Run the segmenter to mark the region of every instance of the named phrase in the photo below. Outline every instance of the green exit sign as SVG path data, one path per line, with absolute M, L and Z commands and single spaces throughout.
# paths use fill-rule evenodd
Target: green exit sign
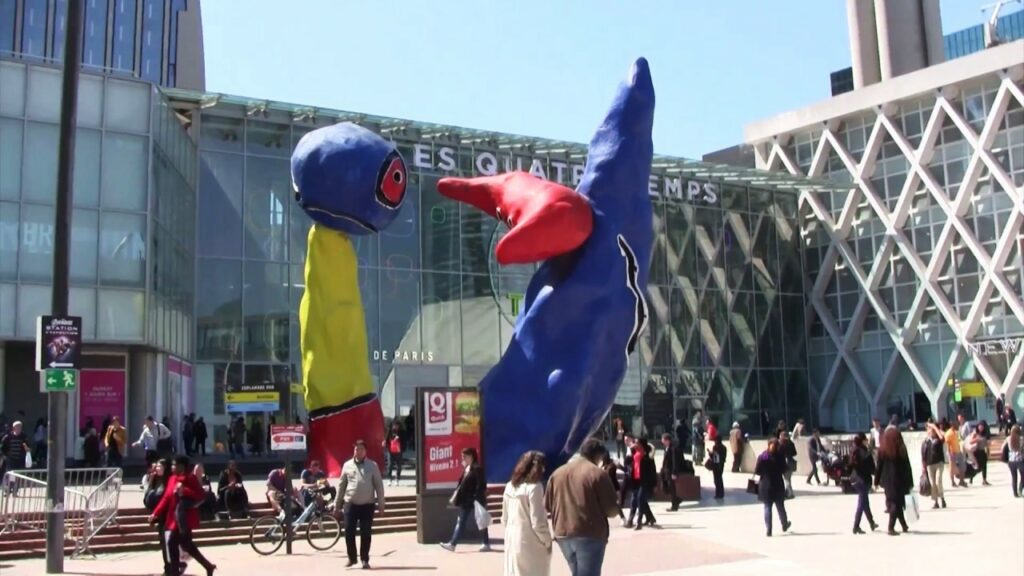
M 44 373 L 45 392 L 57 392 L 72 391 L 77 387 L 78 375 L 78 371 L 71 369 L 46 369 Z

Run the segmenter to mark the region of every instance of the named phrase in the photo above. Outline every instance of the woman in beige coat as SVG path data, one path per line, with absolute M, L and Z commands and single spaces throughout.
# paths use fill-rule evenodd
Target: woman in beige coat
M 552 538 L 544 502 L 544 489 L 541 483 L 545 469 L 545 456 L 537 451 L 529 451 L 521 456 L 504 491 L 502 514 L 502 523 L 505 528 L 504 575 L 509 576 L 547 576 L 550 571 Z

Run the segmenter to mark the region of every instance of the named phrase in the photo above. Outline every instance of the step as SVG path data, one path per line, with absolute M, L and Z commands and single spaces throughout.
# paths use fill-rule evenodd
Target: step
M 108 526 L 95 536 L 90 544 L 90 549 L 95 553 L 159 549 L 158 540 L 155 529 L 146 523 L 134 522 L 141 517 L 134 517 L 131 523 L 126 523 L 124 518 L 119 518 L 118 525 Z M 266 514 L 255 513 L 248 519 L 219 520 L 206 522 L 193 532 L 195 541 L 205 545 L 247 544 L 252 523 L 257 516 L 269 515 L 269 506 L 265 506 Z M 38 557 L 45 556 L 45 535 L 42 531 L 24 530 L 0 535 L 0 561 Z M 374 533 L 386 533 L 416 530 L 415 507 L 410 511 L 401 513 L 389 511 L 375 521 Z M 497 522 L 500 517 L 501 501 L 492 494 L 488 500 L 488 509 Z M 69 540 L 66 554 L 73 552 L 73 544 Z M 296 538 L 303 539 L 305 534 L 300 530 Z
M 94 540 L 89 550 L 94 554 L 117 553 L 153 550 L 160 548 L 155 537 L 151 539 L 131 538 L 122 538 L 112 542 Z M 194 535 L 195 541 L 203 547 L 230 545 L 249 545 L 249 529 L 214 533 L 201 533 L 198 529 Z M 12 551 L 0 549 L 0 561 L 45 557 L 45 541 L 39 540 Z M 379 534 L 416 531 L 415 519 L 407 522 L 385 525 L 375 523 L 374 534 Z M 70 556 L 74 550 L 73 546 L 65 546 L 65 555 Z M 305 540 L 304 534 L 297 534 L 296 542 L 301 542 Z M 276 553 L 284 554 L 283 549 Z

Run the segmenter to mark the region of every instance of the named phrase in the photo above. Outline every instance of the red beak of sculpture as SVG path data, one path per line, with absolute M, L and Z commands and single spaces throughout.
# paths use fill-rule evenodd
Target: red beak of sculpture
M 443 178 L 438 184 L 439 191 L 446 197 L 472 205 L 509 226 L 510 231 L 496 246 L 497 261 L 502 265 L 538 262 L 570 252 L 582 245 L 590 235 L 593 228 L 593 211 L 588 201 L 573 189 L 520 172 L 468 179 L 458 178 Z

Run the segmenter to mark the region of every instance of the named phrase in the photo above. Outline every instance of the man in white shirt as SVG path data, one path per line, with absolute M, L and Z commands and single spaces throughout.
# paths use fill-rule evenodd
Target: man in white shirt
M 347 568 L 356 565 L 356 530 L 358 525 L 360 539 L 359 556 L 363 569 L 370 569 L 369 556 L 372 526 L 375 509 L 377 514 L 383 514 L 385 507 L 384 487 L 381 473 L 376 463 L 366 457 L 366 446 L 364 441 L 358 439 L 354 446 L 354 457 L 345 463 L 342 468 L 338 492 L 343 502 L 345 526 L 345 536 L 348 559 Z
M 160 427 L 166 433 L 162 438 L 169 438 L 170 432 L 166 427 L 156 422 L 151 415 L 146 418 L 142 432 L 138 440 L 132 444 L 133 448 L 141 446 L 145 452 L 145 458 L 147 465 L 150 465 L 158 459 L 157 444 L 160 439 Z

